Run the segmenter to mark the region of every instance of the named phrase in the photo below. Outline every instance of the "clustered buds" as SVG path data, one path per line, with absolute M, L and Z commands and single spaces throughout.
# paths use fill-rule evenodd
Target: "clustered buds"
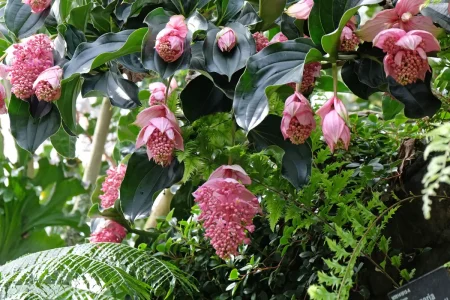
M 281 125 L 281 131 L 285 140 L 289 138 L 293 144 L 303 144 L 309 137 L 316 126 L 314 115 L 313 111 L 308 101 L 302 94 L 296 92 L 286 100 Z
M 355 34 L 356 26 L 355 22 L 351 19 L 344 27 L 341 34 L 340 39 L 340 46 L 339 50 L 344 52 L 355 51 L 360 43 L 360 41 L 359 37 Z
M 316 78 L 320 76 L 320 72 L 322 66 L 320 62 L 311 62 L 313 63 L 308 63 L 304 65 L 304 68 L 300 90 L 301 94 L 307 94 L 311 92 L 315 85 Z M 296 87 L 296 84 L 294 83 L 290 83 L 289 86 L 292 87 L 295 91 Z
M 44 70 L 38 77 L 33 84 L 33 88 L 35 92 L 36 97 L 40 100 L 46 101 L 48 102 L 56 100 L 60 98 L 61 94 L 61 82 L 63 74 L 63 70 L 58 66 L 56 66 L 51 68 Z
M 268 39 L 263 33 L 259 32 L 255 32 L 253 35 L 254 41 L 255 39 L 256 47 L 256 51 L 258 52 L 265 48 L 269 43 L 269 41 Z
M 99 196 L 101 203 L 102 208 L 106 209 L 112 207 L 117 199 L 119 199 L 119 192 L 121 184 L 125 176 L 127 165 L 121 164 L 116 168 L 112 168 L 107 171 L 107 176 L 102 184 L 101 190 L 103 194 Z
M 158 82 L 151 83 L 149 86 L 150 93 L 151 93 L 149 101 L 149 106 L 161 104 L 166 104 L 167 99 L 166 98 L 166 92 L 168 97 L 178 86 L 177 83 L 175 79 L 172 79 L 171 83 L 170 81 L 170 86 L 168 92 L 166 86 L 164 83 Z
M 120 224 L 114 221 L 110 220 L 106 220 L 100 225 L 96 229 L 91 235 L 89 239 L 90 243 L 121 243 L 126 236 L 127 232 L 125 228 Z
M 231 29 L 232 28 L 226 27 L 217 33 L 216 37 L 219 49 L 223 52 L 230 52 L 236 45 L 237 44 L 237 40 L 235 32 Z
M 184 51 L 184 47 L 185 41 L 188 31 L 187 27 L 185 23 L 185 18 L 181 15 L 172 16 L 164 29 L 160 31 L 156 37 L 156 42 L 155 47 L 156 51 L 161 58 L 166 62 L 170 63 L 175 61 L 179 59 Z
M 31 8 L 32 13 L 39 13 L 43 11 L 48 7 L 51 5 L 52 0 L 22 0 L 22 2 L 30 6 Z
M 308 19 L 309 16 L 311 11 L 314 4 L 314 0 L 301 0 L 296 3 L 292 5 L 286 10 L 286 14 L 292 17 L 300 20 L 304 20 Z
M 181 135 L 181 130 L 173 113 L 164 105 L 155 105 L 140 112 L 137 117 L 135 124 L 142 128 L 138 136 L 136 143 L 136 148 L 146 145 L 147 149 L 147 153 L 149 160 L 153 159 L 158 164 L 165 166 L 169 165 L 173 158 L 174 149 L 184 150 L 183 139 Z
M 205 236 L 211 240 L 211 244 L 214 248 L 218 256 L 225 259 L 232 255 L 237 255 L 239 245 L 251 243 L 246 233 L 254 231 L 253 219 L 256 214 L 261 213 L 261 209 L 258 200 L 251 192 L 247 190 L 243 184 L 251 184 L 251 179 L 240 166 L 234 165 L 232 166 L 221 166 L 211 175 L 207 182 L 197 189 L 193 194 L 195 200 L 199 205 L 201 212 L 199 220 L 204 221 L 204 227 L 206 231 Z

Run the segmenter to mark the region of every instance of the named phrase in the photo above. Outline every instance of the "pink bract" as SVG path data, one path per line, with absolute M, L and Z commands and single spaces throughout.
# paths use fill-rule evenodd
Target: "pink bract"
M 187 27 L 184 21 L 184 17 L 180 15 L 172 16 L 164 29 L 160 31 L 156 37 L 156 41 L 155 48 L 160 57 L 166 62 L 170 63 L 175 61 L 179 59 L 184 51 L 184 47 L 185 41 L 188 31 Z
M 238 165 L 223 165 L 214 171 L 210 176 L 208 180 L 211 180 L 217 178 L 231 178 L 241 182 L 242 184 L 246 185 L 251 184 L 251 179 L 242 167 Z
M 22 0 L 22 3 L 24 3 L 30 6 L 31 8 L 32 13 L 39 13 L 43 11 L 48 7 L 51 5 L 52 0 Z
M 292 5 L 287 9 L 286 14 L 294 18 L 304 20 L 308 19 L 309 16 L 314 4 L 314 0 L 301 0 L 296 3 Z
M 61 82 L 63 74 L 63 70 L 58 66 L 54 66 L 56 67 L 49 68 L 43 71 L 38 77 L 33 84 L 33 88 L 38 99 L 46 101 L 54 101 L 59 99 L 61 95 Z
M 123 226 L 116 222 L 111 220 L 106 220 L 103 224 L 99 225 L 93 233 L 91 233 L 91 237 L 89 239 L 91 243 L 101 243 L 105 242 L 114 243 L 121 243 L 127 234 L 126 230 Z
M 99 196 L 101 203 L 101 207 L 106 209 L 112 207 L 117 199 L 119 199 L 119 192 L 121 184 L 125 176 L 127 165 L 121 164 L 116 168 L 112 168 L 107 171 L 107 176 L 102 184 L 101 190 L 103 194 Z
M 167 106 L 163 105 L 155 105 L 151 107 L 146 109 L 145 109 L 138 114 L 136 120 L 134 124 L 142 128 L 148 125 L 152 118 L 163 117 L 168 119 L 179 132 L 181 132 L 181 128 L 180 130 L 177 120 L 174 115 L 169 109 Z
M 280 32 L 276 34 L 271 40 L 269 44 L 272 44 L 278 42 L 284 42 L 290 40 L 281 32 Z
M 237 42 L 236 35 L 234 31 L 230 28 L 226 27 L 217 33 L 216 37 L 219 49 L 223 52 L 230 52 L 236 46 Z
M 155 82 L 150 84 L 149 86 L 149 90 L 151 94 L 150 96 L 149 103 L 150 106 L 161 104 L 166 104 L 166 92 L 169 97 L 173 91 L 178 87 L 177 83 L 175 79 L 172 79 L 170 83 L 169 91 L 167 93 L 167 88 L 165 84 L 161 82 Z
M 316 126 L 313 111 L 307 99 L 301 94 L 296 92 L 286 100 L 280 129 L 285 140 L 289 138 L 293 144 L 303 144 L 309 137 Z

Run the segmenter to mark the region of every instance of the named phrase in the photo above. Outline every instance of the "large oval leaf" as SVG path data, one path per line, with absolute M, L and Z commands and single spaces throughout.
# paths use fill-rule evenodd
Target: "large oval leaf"
M 286 84 L 292 82 L 301 83 L 304 63 L 316 60 L 320 60 L 321 54 L 312 44 L 310 40 L 306 39 L 296 39 L 298 40 L 272 44 L 250 58 L 247 63 L 247 67 L 244 73 L 241 77 L 237 86 L 233 105 L 238 125 L 248 132 L 260 124 L 269 112 L 269 108 L 265 90 L 269 86 Z
M 286 5 L 286 0 L 259 0 L 259 15 L 262 20 L 262 22 L 257 25 L 257 31 L 265 31 L 269 29 L 273 26 L 275 21 L 279 18 L 283 11 Z
M 150 162 L 145 151 L 138 151 L 131 155 L 129 160 L 125 177 L 121 185 L 120 192 L 120 203 L 125 216 L 132 221 L 138 218 L 142 218 L 148 216 L 152 207 L 154 199 L 160 191 L 180 181 L 183 175 L 184 169 L 184 164 L 180 164 L 175 158 L 171 165 L 165 168 L 155 163 L 152 159 Z
M 77 131 L 76 106 L 76 101 L 80 92 L 82 82 L 80 76 L 76 76 L 72 79 L 62 83 L 61 92 L 61 97 L 56 103 L 61 114 L 61 116 L 66 125 L 66 130 L 72 134 L 70 135 L 76 135 Z
M 105 63 L 117 58 L 140 51 L 142 40 L 148 29 L 145 28 L 134 30 L 127 30 L 116 33 L 107 33 L 98 38 L 95 42 L 89 43 L 81 43 L 77 48 L 71 60 L 64 67 L 64 78 L 69 78 L 77 73 L 87 73 Z
M 448 11 L 448 7 L 449 5 L 448 1 L 439 1 L 443 3 L 431 3 L 427 5 L 421 10 L 421 14 L 422 14 L 431 18 L 435 22 L 439 24 L 440 26 L 448 31 L 450 31 L 450 15 Z
M 69 158 L 74 158 L 76 153 L 76 144 L 77 138 L 78 137 L 69 135 L 63 127 L 62 125 L 61 127 L 50 139 L 52 144 L 55 149 L 61 156 Z
M 216 23 L 217 27 L 218 26 L 222 24 L 225 24 L 232 18 L 240 11 L 244 4 L 244 0 L 215 0 L 218 16 Z
M 11 95 L 11 99 L 8 108 L 8 112 L 10 119 L 11 132 L 20 147 L 32 153 L 34 153 L 39 146 L 48 138 L 57 132 L 61 124 L 61 119 L 60 114 L 56 106 L 52 105 L 51 111 L 42 118 L 34 119 L 29 113 L 29 105 L 28 103 L 17 98 L 13 95 Z
M 5 11 L 5 23 L 7 28 L 12 32 L 19 38 L 24 38 L 32 35 L 44 25 L 46 17 L 50 14 L 50 7 L 40 13 L 35 14 L 31 12 L 31 8 L 29 5 L 22 3 L 22 0 L 8 0 Z
M 274 115 L 269 115 L 260 125 L 249 132 L 248 136 L 249 140 L 253 143 L 258 151 L 261 151 L 271 146 L 276 145 L 285 151 L 282 162 L 282 174 L 295 188 L 299 189 L 303 186 L 308 183 L 312 168 L 312 160 L 311 141 L 309 140 L 304 144 L 296 145 L 284 140 L 280 128 L 282 118 Z

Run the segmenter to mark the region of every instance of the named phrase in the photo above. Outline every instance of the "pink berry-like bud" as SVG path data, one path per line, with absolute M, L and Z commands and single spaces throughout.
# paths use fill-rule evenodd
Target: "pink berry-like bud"
M 0 85 L 0 114 L 6 114 L 7 112 L 6 104 L 5 102 L 6 96 L 6 92 L 4 87 L 1 83 Z
M 61 82 L 63 74 L 63 70 L 58 66 L 57 66 L 47 69 L 40 74 L 33 84 L 33 88 L 38 99 L 49 102 L 54 101 L 59 99 L 61 95 Z
M 169 22 L 163 30 L 158 33 L 156 40 L 155 48 L 160 57 L 166 62 L 170 63 L 175 61 L 179 59 L 184 51 L 184 46 L 186 37 L 188 32 L 186 24 L 184 22 L 184 17 L 179 15 L 171 17 Z
M 284 139 L 290 139 L 293 144 L 303 144 L 309 137 L 314 129 L 316 125 L 313 111 L 308 101 L 302 94 L 296 92 L 286 100 L 281 125 L 281 131 L 283 135 Z
M 292 17 L 297 19 L 304 20 L 308 19 L 309 16 L 311 11 L 314 4 L 314 0 L 301 0 L 295 4 L 292 5 L 287 9 L 286 14 Z
M 22 2 L 30 6 L 31 8 L 32 13 L 39 13 L 43 11 L 48 7 L 51 5 L 52 0 L 22 0 Z
M 107 176 L 103 182 L 101 190 L 103 194 L 99 196 L 101 203 L 102 208 L 106 209 L 112 207 L 117 199 L 119 199 L 119 192 L 121 184 L 125 176 L 127 165 L 121 164 L 116 168 L 114 168 L 107 170 Z
M 218 44 L 219 49 L 223 52 L 230 52 L 236 46 L 237 42 L 236 35 L 234 31 L 230 28 L 226 27 L 217 33 L 216 37 Z
M 91 233 L 91 237 L 89 239 L 91 243 L 100 243 L 104 242 L 115 243 L 121 243 L 125 238 L 127 234 L 126 230 L 123 226 L 116 222 L 111 220 L 106 220 L 103 224 L 99 225 L 93 233 Z
M 257 32 L 253 34 L 253 37 L 255 41 L 256 45 L 256 51 L 258 52 L 265 48 L 269 43 L 269 42 L 268 38 L 264 36 L 261 32 Z

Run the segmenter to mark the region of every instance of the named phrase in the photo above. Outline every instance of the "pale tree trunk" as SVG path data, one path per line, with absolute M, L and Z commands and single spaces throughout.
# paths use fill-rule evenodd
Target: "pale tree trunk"
M 158 196 L 155 200 L 154 204 L 153 204 L 150 216 L 147 221 L 145 225 L 145 229 L 147 230 L 153 228 L 155 228 L 157 224 L 157 218 L 166 216 L 170 211 L 170 205 L 172 200 L 174 196 L 171 192 L 169 187 L 168 189 L 164 189 Z

